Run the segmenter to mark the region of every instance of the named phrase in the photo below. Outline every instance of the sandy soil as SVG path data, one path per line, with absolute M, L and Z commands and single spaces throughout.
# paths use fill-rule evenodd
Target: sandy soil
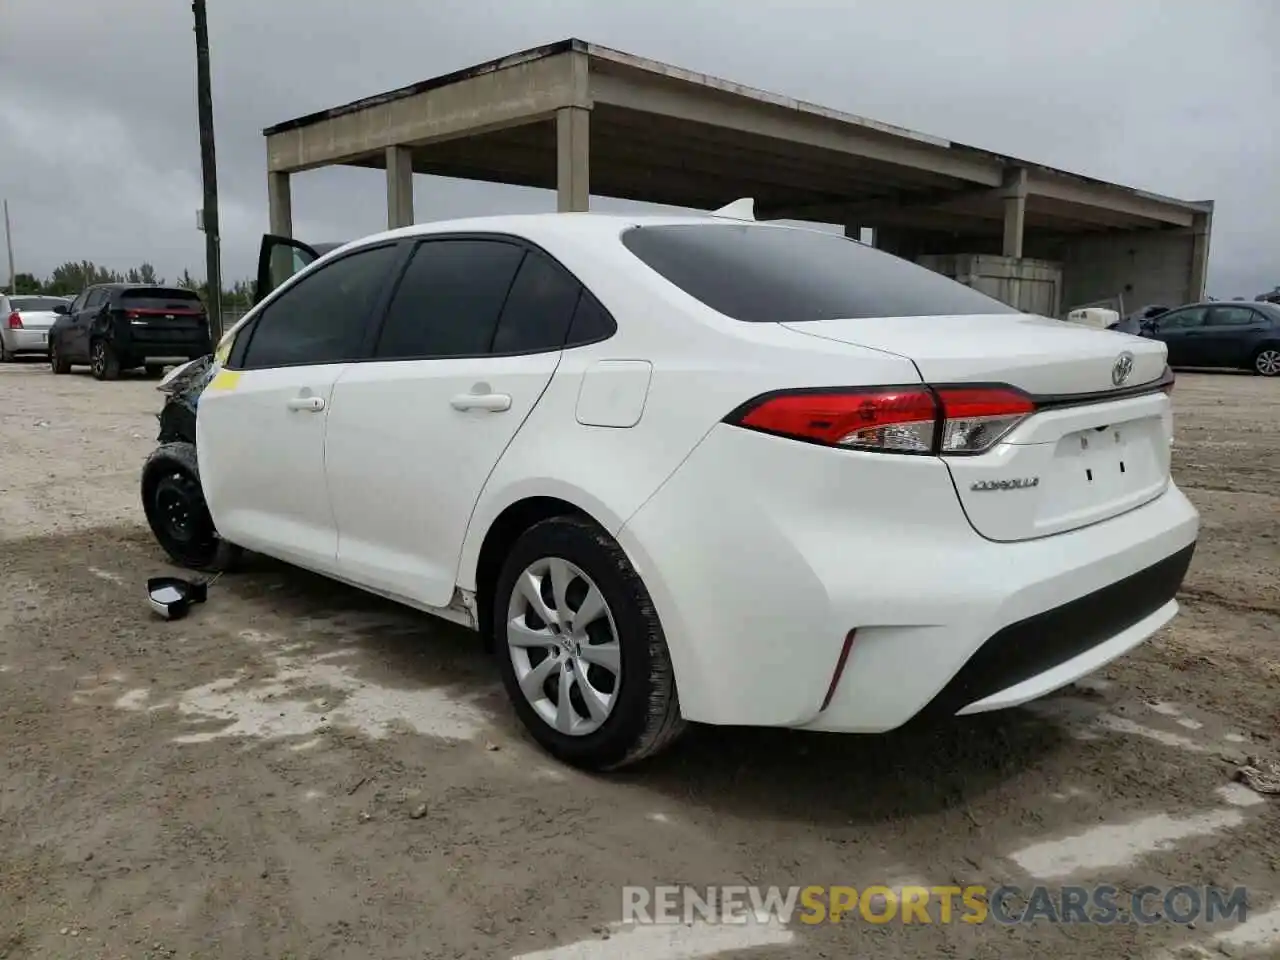
M 1174 626 L 1091 681 L 1026 709 L 880 738 L 700 729 L 656 762 L 614 778 L 589 777 L 549 762 L 518 730 L 488 658 L 470 634 L 265 560 L 214 584 L 208 603 L 179 624 L 158 622 L 145 607 L 143 580 L 169 568 L 145 527 L 136 495 L 137 469 L 152 446 L 160 397 L 143 378 L 106 384 L 24 363 L 0 368 L 0 958 L 565 958 L 1058 957 L 1280 956 L 1280 798 L 1264 799 L 1230 782 L 1245 754 L 1280 757 L 1280 384 L 1246 376 L 1183 374 L 1177 383 L 1176 477 L 1203 512 L 1204 533 Z M 1248 885 L 1251 915 L 1243 925 L 867 924 L 617 929 L 624 884 L 897 884 L 980 884 Z

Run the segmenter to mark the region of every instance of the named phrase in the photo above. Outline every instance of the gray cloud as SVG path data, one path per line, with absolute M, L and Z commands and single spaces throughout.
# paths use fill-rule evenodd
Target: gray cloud
M 971 144 L 1170 195 L 1217 201 L 1209 285 L 1215 296 L 1252 295 L 1280 282 L 1275 252 L 1280 212 L 1280 63 L 1272 46 L 1280 30 L 1280 7 L 1269 0 L 1217 0 L 1213 3 L 1089 0 L 1060 5 L 990 0 L 830 0 L 650 0 L 643 2 L 572 0 L 209 0 L 225 271 L 230 278 L 249 275 L 266 218 L 263 126 L 569 35 Z M 95 0 L 3 0 L 0 4 L 0 190 L 12 207 L 18 268 L 43 274 L 63 260 L 86 258 L 120 269 L 148 259 L 164 274 L 203 273 L 203 239 L 194 226 L 200 191 L 191 18 L 187 3 L 151 0 L 105 5 Z M 343 239 L 384 227 L 385 190 L 381 172 L 337 169 L 302 174 L 294 179 L 295 232 L 304 238 Z M 419 219 L 554 208 L 548 192 L 418 177 L 414 204 Z

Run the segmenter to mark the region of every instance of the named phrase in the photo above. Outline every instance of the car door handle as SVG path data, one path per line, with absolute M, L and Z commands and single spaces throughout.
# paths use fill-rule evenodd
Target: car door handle
M 464 411 L 476 409 L 491 412 L 502 412 L 510 409 L 512 401 L 511 395 L 492 393 L 468 393 L 454 396 L 450 401 L 451 405 L 455 410 Z
M 306 397 L 298 397 L 292 398 L 287 401 L 288 410 L 297 411 L 318 412 L 323 410 L 325 406 L 325 402 L 322 397 L 314 396 L 308 396 Z

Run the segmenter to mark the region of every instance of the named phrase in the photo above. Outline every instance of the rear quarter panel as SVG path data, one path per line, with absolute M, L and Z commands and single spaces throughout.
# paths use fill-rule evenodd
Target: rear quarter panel
M 521 499 L 539 496 L 560 498 L 584 510 L 613 535 L 668 479 L 716 424 L 746 400 L 770 390 L 817 385 L 919 382 L 911 362 L 890 354 L 798 335 L 776 324 L 735 322 L 703 306 L 635 260 L 616 237 L 592 236 L 589 243 L 554 234 L 531 237 L 574 273 L 614 316 L 618 330 L 609 340 L 563 351 L 559 366 L 541 400 L 493 470 L 476 503 L 460 557 L 458 586 L 474 590 L 476 566 L 485 535 L 501 512 Z M 598 365 L 603 361 L 619 361 L 619 390 L 634 390 L 636 361 L 647 361 L 653 368 L 638 420 L 627 426 L 595 426 L 579 423 L 584 376 L 607 377 Z

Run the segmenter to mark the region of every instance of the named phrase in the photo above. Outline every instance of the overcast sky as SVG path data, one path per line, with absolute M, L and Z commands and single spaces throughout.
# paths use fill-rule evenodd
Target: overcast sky
M 228 280 L 250 276 L 267 219 L 263 128 L 273 123 L 554 40 L 572 36 L 958 141 L 1181 198 L 1216 200 L 1209 289 L 1214 296 L 1254 295 L 1280 283 L 1280 4 L 1273 0 L 1081 0 L 1070 3 L 980 0 L 209 0 L 224 268 Z M 186 267 L 203 276 L 203 238 L 194 225 L 201 194 L 190 6 L 181 0 L 0 0 L 0 193 L 10 201 L 17 269 L 44 275 L 65 259 L 88 259 L 120 270 L 149 259 L 169 279 Z M 334 169 L 294 176 L 294 233 L 304 239 L 346 239 L 385 228 L 385 185 L 381 171 Z M 414 207 L 418 219 L 555 208 L 552 193 L 417 176 Z

